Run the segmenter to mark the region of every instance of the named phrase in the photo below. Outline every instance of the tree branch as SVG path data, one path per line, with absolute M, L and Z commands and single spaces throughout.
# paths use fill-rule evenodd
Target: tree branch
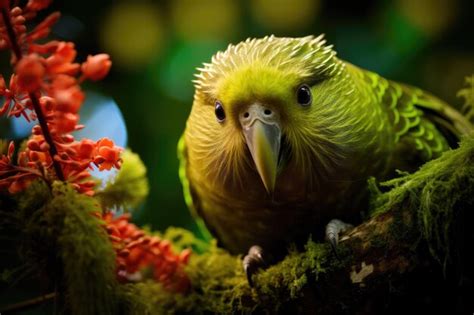
M 11 312 L 18 312 L 38 305 L 54 299 L 57 295 L 53 292 L 48 294 L 38 297 L 24 301 L 6 306 L 6 307 L 0 310 L 0 314 L 8 314 Z

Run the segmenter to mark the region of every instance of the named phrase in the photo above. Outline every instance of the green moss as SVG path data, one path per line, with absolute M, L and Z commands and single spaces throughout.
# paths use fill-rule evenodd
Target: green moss
M 124 285 L 122 288 L 123 294 L 126 298 L 125 311 L 124 313 L 130 315 L 164 314 L 189 313 L 202 313 L 199 311 L 198 296 L 196 295 L 185 295 L 170 292 L 164 289 L 161 284 L 153 281 Z
M 152 315 L 152 303 L 146 298 L 150 295 L 141 288 L 142 284 L 136 283 L 138 284 L 124 284 L 119 287 L 118 293 L 119 303 L 118 308 L 121 310 L 119 314 L 136 315 Z M 160 287 L 160 292 L 164 293 L 164 289 L 162 292 Z M 150 291 L 152 291 L 150 283 Z
M 108 183 L 104 189 L 95 195 L 101 200 L 101 201 L 104 206 L 110 208 L 116 206 L 123 207 L 127 209 L 133 208 L 139 205 L 147 196 L 149 192 L 149 187 L 146 175 L 146 168 L 138 155 L 126 149 L 122 154 L 123 163 L 120 170 L 114 180 Z
M 115 275 L 115 253 L 103 226 L 103 222 L 92 214 L 101 212 L 100 206 L 96 199 L 78 193 L 70 186 L 61 182 L 54 182 L 51 189 L 41 180 L 36 180 L 25 191 L 15 196 L 16 202 L 11 204 L 15 206 L 10 227 L 18 237 L 18 254 L 24 265 L 21 269 L 34 277 L 47 275 L 50 287 L 56 287 L 60 296 L 67 302 L 67 309 L 74 314 L 115 314 L 117 299 L 115 295 L 118 286 Z
M 328 264 L 327 255 L 328 249 L 326 245 L 314 243 L 310 238 L 303 252 L 298 252 L 295 248 L 291 249 L 289 255 L 281 262 L 259 273 L 255 277 L 256 288 L 252 290 L 249 286 L 242 267 L 242 257 L 231 255 L 227 252 L 212 245 L 205 254 L 192 256 L 186 271 L 190 278 L 192 285 L 191 291 L 186 294 L 173 294 L 163 289 L 161 285 L 154 282 L 149 282 L 127 285 L 126 290 L 130 305 L 140 305 L 140 311 L 133 311 L 129 314 L 142 314 L 144 308 L 151 314 L 196 313 L 217 313 L 221 314 L 238 313 L 247 313 L 260 310 L 263 308 L 276 311 L 284 302 L 301 297 L 304 289 L 308 282 L 317 280 L 320 274 L 326 272 Z M 178 229 L 172 233 L 179 233 Z
M 37 180 L 32 182 L 25 191 L 19 194 L 15 195 L 16 205 L 18 209 L 16 215 L 21 219 L 27 219 L 32 215 L 37 212 L 37 210 L 45 205 L 52 197 L 51 193 L 50 188 L 41 178 Z
M 199 297 L 203 306 L 203 311 L 210 311 L 214 310 L 219 313 L 228 313 L 238 311 L 248 311 L 248 308 L 242 300 L 243 296 L 252 296 L 244 274 L 240 257 L 230 255 L 225 251 L 214 247 L 207 253 L 203 255 L 194 257 L 191 261 L 187 270 L 194 288 L 197 288 L 202 293 Z
M 310 239 L 305 246 L 305 251 L 299 252 L 295 249 L 290 249 L 289 253 L 283 261 L 271 267 L 258 275 L 256 280 L 258 290 L 268 296 L 271 296 L 275 302 L 279 303 L 299 297 L 304 287 L 308 282 L 308 277 L 313 277 L 316 281 L 320 274 L 325 272 L 328 259 L 326 244 L 316 243 Z
M 381 184 L 381 186 L 388 188 L 388 192 L 375 194 L 372 203 L 372 216 L 383 213 L 391 209 L 403 207 L 416 214 L 416 223 L 421 236 L 428 241 L 431 253 L 437 259 L 445 266 L 449 258 L 451 224 L 456 213 L 456 204 L 474 204 L 474 137 L 466 137 L 461 141 L 458 149 L 447 151 L 439 158 L 426 163 L 416 173 L 404 175 Z M 403 230 L 398 232 L 407 232 Z
M 242 270 L 240 258 L 229 254 L 225 251 L 214 246 L 208 252 L 202 255 L 193 255 L 186 270 L 192 283 L 190 292 L 183 294 L 170 292 L 164 289 L 159 283 L 152 281 L 126 285 L 121 289 L 127 297 L 127 305 L 139 307 L 130 307 L 130 314 L 162 314 L 191 313 L 195 314 L 206 313 L 227 313 L 248 311 L 251 309 L 239 303 L 239 298 L 250 295 L 251 291 Z
M 57 237 L 57 245 L 59 249 L 67 295 L 67 302 L 73 314 L 115 314 L 115 292 L 117 285 L 115 274 L 115 253 L 103 226 L 103 222 L 92 214 L 101 212 L 101 208 L 95 199 L 79 194 L 70 186 L 56 181 L 53 185 L 53 197 L 44 209 L 44 215 L 48 225 L 61 228 Z
M 212 245 L 208 242 L 202 240 L 198 238 L 190 231 L 182 228 L 176 227 L 168 227 L 164 233 L 159 235 L 164 239 L 169 240 L 172 244 L 173 248 L 176 252 L 180 252 L 184 249 L 191 248 L 194 253 L 203 253 L 209 250 Z

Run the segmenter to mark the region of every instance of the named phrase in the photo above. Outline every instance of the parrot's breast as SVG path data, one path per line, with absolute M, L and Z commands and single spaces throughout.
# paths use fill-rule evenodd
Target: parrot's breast
M 198 201 L 199 214 L 204 220 L 207 226 L 225 248 L 234 253 L 245 253 L 252 245 L 259 245 L 265 248 L 271 248 L 294 241 L 300 238 L 307 240 L 308 234 L 321 232 L 328 221 L 336 217 L 342 219 L 351 217 L 361 209 L 355 203 L 357 199 L 354 195 L 363 195 L 361 187 L 365 187 L 365 179 L 354 181 L 330 181 L 318 183 L 309 183 L 310 176 L 296 173 L 290 166 L 279 174 L 273 194 L 268 194 L 256 171 L 249 169 L 244 178 L 244 183 L 242 187 L 228 185 L 216 186 L 199 176 L 193 177 L 192 171 L 189 178 L 194 188 L 195 197 Z

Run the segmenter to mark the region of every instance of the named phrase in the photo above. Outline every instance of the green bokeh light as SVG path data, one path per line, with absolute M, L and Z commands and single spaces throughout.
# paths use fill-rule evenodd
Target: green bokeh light
M 225 49 L 226 45 L 226 41 L 209 40 L 204 41 L 179 41 L 173 46 L 163 60 L 159 59 L 159 64 L 150 68 L 149 74 L 151 79 L 162 92 L 171 98 L 185 102 L 192 102 L 194 91 L 194 87 L 192 83 L 193 75 L 197 72 L 196 68 L 201 66 L 204 61 L 210 61 L 212 55 L 219 50 Z

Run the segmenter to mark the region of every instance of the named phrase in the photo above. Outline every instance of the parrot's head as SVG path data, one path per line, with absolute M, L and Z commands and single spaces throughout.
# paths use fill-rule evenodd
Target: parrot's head
M 260 39 L 255 39 L 229 46 L 226 51 L 217 53 L 210 64 L 206 62 L 195 80 L 196 90 L 193 108 L 188 124 L 188 132 L 193 133 L 190 146 L 205 168 L 205 173 L 239 182 L 244 173 L 250 170 L 258 173 L 267 192 L 273 192 L 279 174 L 292 164 L 295 169 L 314 174 L 322 173 L 336 163 L 341 154 L 336 134 L 340 131 L 334 126 L 344 118 L 343 105 L 340 100 L 342 94 L 350 94 L 349 85 L 342 85 L 345 65 L 335 57 L 335 53 L 330 46 L 326 46 L 323 37 L 281 38 L 271 36 Z

